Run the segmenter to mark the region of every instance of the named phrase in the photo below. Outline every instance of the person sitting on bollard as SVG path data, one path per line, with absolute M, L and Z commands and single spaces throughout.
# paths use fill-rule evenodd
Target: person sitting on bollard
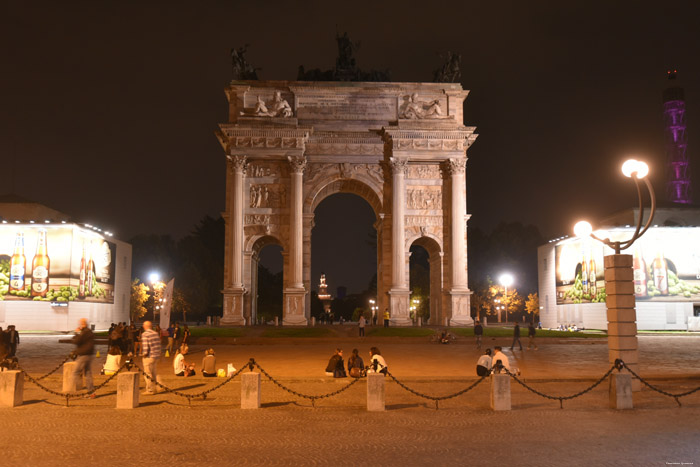
M 370 350 L 370 362 L 368 368 L 367 373 L 375 373 L 375 361 L 376 363 L 376 372 L 386 375 L 388 371 L 388 368 L 385 361 L 377 347 L 372 347 Z
M 359 378 L 363 376 L 364 370 L 364 363 L 362 359 L 359 355 L 358 349 L 353 349 L 352 354 L 348 361 L 348 372 L 351 377 L 355 378 Z
M 121 352 L 118 346 L 112 345 L 109 349 L 106 361 L 100 373 L 104 375 L 110 376 L 114 375 L 119 369 L 121 364 Z
M 176 376 L 185 376 L 183 377 L 193 376 L 195 373 L 194 364 L 185 362 L 184 355 L 188 353 L 188 346 L 183 344 L 178 350 L 175 358 L 173 362 L 174 372 Z
M 202 363 L 202 373 L 204 377 L 217 377 L 216 361 L 215 352 L 213 348 L 209 348 L 205 353 Z
M 476 367 L 476 371 L 478 376 L 486 376 L 490 374 L 492 366 L 491 350 L 487 348 L 482 356 L 478 359 Z
M 343 378 L 348 376 L 345 371 L 344 362 L 342 356 L 343 352 L 341 348 L 337 348 L 335 353 L 329 360 L 327 367 L 325 371 L 327 376 L 332 376 L 335 378 Z
M 499 346 L 494 346 L 494 354 L 492 358 L 492 366 L 495 367 L 497 362 L 500 361 L 502 366 L 509 371 L 511 370 L 509 360 L 506 355 L 502 353 L 502 348 Z

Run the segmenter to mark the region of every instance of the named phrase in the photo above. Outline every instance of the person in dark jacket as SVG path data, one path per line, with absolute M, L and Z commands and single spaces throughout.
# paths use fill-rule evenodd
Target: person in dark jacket
M 511 346 L 511 350 L 513 350 L 516 343 L 517 342 L 519 346 L 521 351 L 522 351 L 522 345 L 520 341 L 520 328 L 518 323 L 516 322 L 514 326 L 513 337 L 513 341 Z
M 347 368 L 348 366 L 348 372 L 351 377 L 358 378 L 362 376 L 364 372 L 364 364 L 363 360 L 359 355 L 358 349 L 353 349 L 351 356 L 348 361 Z
M 77 357 L 73 377 L 75 381 L 80 381 L 82 376 L 84 375 L 86 389 L 88 390 L 87 398 L 95 398 L 93 380 L 91 368 L 93 357 L 95 343 L 94 342 L 94 335 L 88 326 L 88 320 L 82 317 L 79 322 L 79 326 L 73 339 L 73 343 L 77 346 L 74 352 Z
M 481 349 L 483 334 L 483 327 L 480 322 L 479 320 L 476 320 L 474 328 L 474 334 L 476 339 L 476 343 L 477 349 Z
M 20 342 L 19 334 L 16 330 L 14 325 L 10 325 L 8 328 L 10 347 L 10 353 L 8 356 L 8 358 L 14 357 L 16 354 L 17 347 Z
M 342 349 L 337 348 L 335 354 L 331 357 L 329 361 L 326 369 L 326 373 L 328 376 L 332 376 L 336 378 L 347 377 L 344 366 L 343 353 Z

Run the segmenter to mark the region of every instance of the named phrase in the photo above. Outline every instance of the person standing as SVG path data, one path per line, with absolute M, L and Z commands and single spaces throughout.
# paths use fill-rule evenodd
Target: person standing
M 474 328 L 474 334 L 476 338 L 476 343 L 477 349 L 481 349 L 483 333 L 483 328 L 479 320 L 476 320 Z
M 182 329 L 177 321 L 175 324 L 174 335 L 174 337 L 176 349 L 180 348 L 182 344 Z
M 174 353 L 173 352 L 174 346 L 174 339 L 175 331 L 174 327 L 171 323 L 167 329 L 167 344 L 166 351 L 170 354 Z
M 383 319 L 384 317 L 384 327 L 387 328 L 389 327 L 390 315 L 390 314 L 387 307 L 384 312 Z
M 191 335 L 191 332 L 187 324 L 183 324 L 183 333 L 182 344 L 189 344 L 189 339 Z
M 95 398 L 93 380 L 91 368 L 94 350 L 94 335 L 88 326 L 88 322 L 86 318 L 79 319 L 79 325 L 76 330 L 76 334 L 73 338 L 73 343 L 77 346 L 74 352 L 77 357 L 73 375 L 74 381 L 80 381 L 84 374 L 85 386 L 88 392 L 85 398 Z
M 358 322 L 359 330 L 359 337 L 364 337 L 365 335 L 365 329 L 366 321 L 364 315 L 362 314 L 359 319 L 359 324 Z
M 511 346 L 511 350 L 513 350 L 514 346 L 517 342 L 519 346 L 521 351 L 522 351 L 522 345 L 520 341 L 520 328 L 518 323 L 516 322 L 514 327 L 513 336 L 513 341 Z
M 15 330 L 15 325 L 8 326 L 10 346 L 10 352 L 7 358 L 16 356 L 17 345 L 18 347 L 20 340 L 19 333 Z
M 141 355 L 143 359 L 144 372 L 149 377 L 145 377 L 146 381 L 146 390 L 145 394 L 157 394 L 156 380 L 157 382 L 157 364 L 161 354 L 161 339 L 159 334 L 154 330 L 151 322 L 147 321 L 143 323 L 143 330 L 141 338 Z
M 529 350 L 530 348 L 534 346 L 535 350 L 538 350 L 538 346 L 536 345 L 535 340 L 536 330 L 533 323 L 530 323 L 528 327 L 528 345 L 527 349 Z

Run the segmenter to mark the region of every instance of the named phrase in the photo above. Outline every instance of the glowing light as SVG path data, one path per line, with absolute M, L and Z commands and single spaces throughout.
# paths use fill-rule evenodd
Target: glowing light
M 159 273 L 155 272 L 151 272 L 149 276 L 149 279 L 152 284 L 154 284 L 160 280 L 160 276 Z
M 576 223 L 574 227 L 574 232 L 577 237 L 581 238 L 585 238 L 590 236 L 592 232 L 592 225 L 587 221 L 583 220 Z
M 514 280 L 513 276 L 509 273 L 505 273 L 500 276 L 499 280 L 502 286 L 508 287 L 512 285 Z
M 627 178 L 632 177 L 633 173 L 637 179 L 641 179 L 645 177 L 649 174 L 649 169 L 648 165 L 644 162 L 633 159 L 628 159 L 622 166 L 622 172 Z

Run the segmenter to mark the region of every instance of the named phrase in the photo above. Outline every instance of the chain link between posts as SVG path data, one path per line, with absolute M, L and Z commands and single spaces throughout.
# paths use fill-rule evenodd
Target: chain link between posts
M 46 378 L 54 373 L 60 369 L 67 361 L 71 359 L 75 360 L 76 356 L 72 353 L 68 355 L 67 355 L 65 359 L 61 362 L 52 370 L 46 374 L 40 377 L 36 378 L 34 378 L 38 381 L 40 381 Z
M 650 389 L 663 395 L 673 398 L 680 408 L 681 407 L 681 403 L 679 399 L 686 396 L 690 395 L 696 392 L 700 391 L 700 386 L 694 389 L 682 393 L 674 394 L 663 390 L 652 385 L 640 376 L 633 370 L 622 360 L 618 359 L 615 363 L 615 365 L 619 365 L 620 369 L 623 367 L 634 377 Z

